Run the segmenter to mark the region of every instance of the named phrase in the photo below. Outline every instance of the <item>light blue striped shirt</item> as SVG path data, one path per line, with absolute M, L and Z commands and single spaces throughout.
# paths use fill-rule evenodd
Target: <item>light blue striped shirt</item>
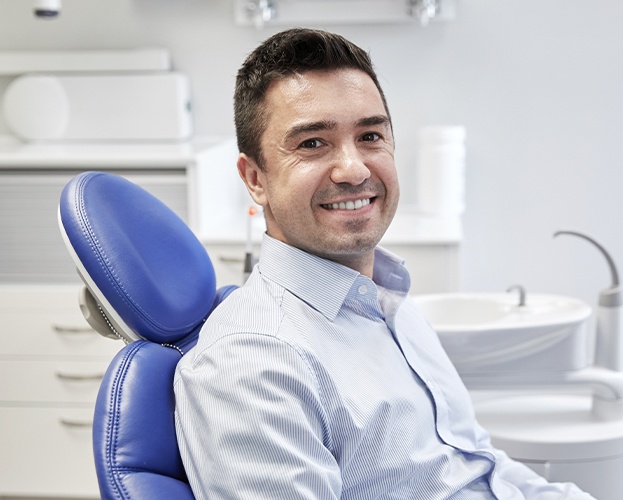
M 246 285 L 235 291 L 208 319 L 197 344 L 179 363 L 175 381 L 177 433 L 183 460 L 194 494 L 201 499 L 311 499 L 517 499 L 592 498 L 569 484 L 551 484 L 490 446 L 488 435 L 476 422 L 469 395 L 442 348 L 437 337 L 408 296 L 410 277 L 399 258 L 379 248 L 376 252 L 373 281 L 339 264 L 316 257 L 265 236 L 259 262 Z

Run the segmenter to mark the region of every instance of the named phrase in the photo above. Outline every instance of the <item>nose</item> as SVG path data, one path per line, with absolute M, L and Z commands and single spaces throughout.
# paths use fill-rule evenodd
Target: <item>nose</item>
M 355 145 L 344 145 L 337 150 L 333 163 L 331 174 L 331 179 L 335 184 L 346 183 L 353 185 L 358 185 L 364 182 L 370 175 L 370 171 L 364 160 L 361 153 Z

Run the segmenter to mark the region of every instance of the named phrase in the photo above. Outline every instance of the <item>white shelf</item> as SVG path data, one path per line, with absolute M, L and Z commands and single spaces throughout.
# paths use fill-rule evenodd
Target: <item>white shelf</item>
M 146 48 L 142 49 L 122 50 L 84 50 L 62 51 L 29 51 L 25 50 L 9 51 L 0 51 L 0 75 L 15 75 L 32 72 L 73 72 L 77 71 L 96 72 L 137 71 L 170 71 L 172 66 L 170 54 L 167 49 L 157 48 Z
M 22 142 L 11 136 L 0 136 L 0 168 L 31 168 L 44 169 L 51 168 L 77 168 L 86 169 L 94 167 L 121 168 L 162 168 L 185 167 L 196 159 L 199 153 L 220 140 L 209 138 L 176 142 L 103 142 Z

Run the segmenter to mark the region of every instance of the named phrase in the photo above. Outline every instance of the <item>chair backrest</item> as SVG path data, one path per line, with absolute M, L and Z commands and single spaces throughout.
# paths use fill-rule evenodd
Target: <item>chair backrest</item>
M 216 290 L 214 270 L 206 250 L 185 223 L 164 204 L 139 186 L 117 175 L 100 172 L 85 172 L 74 177 L 63 189 L 59 207 L 59 223 L 64 240 L 85 286 L 81 294 L 80 306 L 88 322 L 103 335 L 122 338 L 127 344 L 115 357 L 108 368 L 98 394 L 94 415 L 93 442 L 96 470 L 102 498 L 129 499 L 193 499 L 177 446 L 174 421 L 173 378 L 177 362 L 186 350 L 196 343 L 198 333 L 210 312 L 235 286 Z

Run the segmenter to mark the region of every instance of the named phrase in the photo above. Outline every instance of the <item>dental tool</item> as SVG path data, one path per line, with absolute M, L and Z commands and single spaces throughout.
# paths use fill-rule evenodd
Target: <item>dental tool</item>
M 246 282 L 253 269 L 255 262 L 253 251 L 253 217 L 258 213 L 258 209 L 252 205 L 248 207 L 247 228 L 247 234 L 243 272 L 243 281 Z

